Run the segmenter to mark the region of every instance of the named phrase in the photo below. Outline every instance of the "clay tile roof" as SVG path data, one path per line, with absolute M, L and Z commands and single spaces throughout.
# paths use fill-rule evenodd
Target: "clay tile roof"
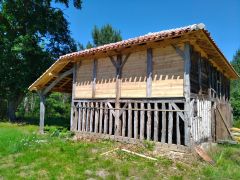
M 120 41 L 115 43 L 112 43 L 89 49 L 84 50 L 76 52 L 71 53 L 60 57 L 59 59 L 66 59 L 74 57 L 79 57 L 93 54 L 94 53 L 102 52 L 106 51 L 113 50 L 125 47 L 132 45 L 144 43 L 146 42 L 159 40 L 175 36 L 179 36 L 184 34 L 188 32 L 195 31 L 200 29 L 204 29 L 205 25 L 201 23 L 199 24 L 195 24 L 188 26 L 183 27 L 174 29 L 159 31 L 160 32 L 149 33 L 145 35 Z
M 157 32 L 151 33 L 149 33 L 145 35 L 120 41 L 115 43 L 112 43 L 93 48 L 80 51 L 67 54 L 62 56 L 47 70 L 29 87 L 29 90 L 35 90 L 38 88 L 43 88 L 48 82 L 52 80 L 49 76 L 54 70 L 63 68 L 63 67 L 69 63 L 71 58 L 85 57 L 98 54 L 98 53 L 115 50 L 122 48 L 145 43 L 155 41 L 181 36 L 195 31 L 202 30 L 207 37 L 215 47 L 214 51 L 216 51 L 221 57 L 221 61 L 227 66 L 228 74 L 229 72 L 231 78 L 234 79 L 238 78 L 239 76 L 224 56 L 214 41 L 211 37 L 209 32 L 205 29 L 205 25 L 202 23 L 200 23 L 174 29 L 165 30 Z

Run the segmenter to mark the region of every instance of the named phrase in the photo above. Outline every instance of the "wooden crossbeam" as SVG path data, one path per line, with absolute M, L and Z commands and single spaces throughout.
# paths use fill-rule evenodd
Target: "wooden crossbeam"
M 173 44 L 171 44 L 171 45 L 182 58 L 185 59 L 185 55 L 184 51 L 183 51 L 177 46 Z
M 64 78 L 73 73 L 73 68 L 63 73 L 56 78 L 49 86 L 44 89 L 43 94 L 44 95 L 45 95 L 59 82 Z

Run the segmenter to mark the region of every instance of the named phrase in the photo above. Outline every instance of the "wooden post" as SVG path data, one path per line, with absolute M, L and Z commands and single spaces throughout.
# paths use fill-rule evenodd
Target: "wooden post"
M 128 138 L 132 138 L 132 106 L 130 102 L 128 104 Z
M 159 127 L 159 117 L 158 113 L 159 115 L 158 108 L 158 104 L 156 103 L 154 103 L 154 110 L 155 108 L 154 115 L 154 141 L 158 141 Z
M 172 108 L 172 106 L 170 102 L 169 104 L 169 109 L 168 124 L 168 144 L 172 144 L 172 140 L 173 126 L 173 112 L 171 112 Z
M 40 121 L 39 125 L 40 127 L 39 131 L 41 135 L 42 134 L 44 133 L 44 126 L 45 112 L 45 96 L 40 92 L 38 92 L 40 99 Z
M 118 110 L 115 110 L 115 115 L 116 131 L 115 133 L 118 137 L 121 133 L 121 124 L 119 114 L 120 102 L 119 102 L 121 94 L 120 89 L 121 91 L 121 83 L 122 69 L 121 64 L 122 66 L 122 55 L 118 54 L 120 55 L 117 55 L 116 70 L 116 101 L 115 108 Z
M 122 121 L 123 119 L 122 128 L 122 136 L 124 136 L 125 138 L 126 134 L 126 111 L 125 109 L 122 113 Z
M 82 113 L 83 111 L 82 125 L 82 131 L 87 131 L 86 128 L 86 106 L 84 101 L 83 103 L 83 108 Z
M 185 103 L 184 107 L 185 111 L 184 116 L 185 114 L 185 125 L 184 129 L 185 135 L 185 145 L 188 146 L 190 145 L 190 134 L 189 136 L 190 128 L 190 93 L 190 69 L 191 65 L 190 52 L 190 45 L 187 43 L 185 43 L 184 48 L 184 58 L 185 56 L 184 63 L 184 89 Z
M 151 138 L 151 111 L 147 111 L 147 140 L 150 140 Z M 149 102 L 147 105 L 147 109 L 151 109 L 151 106 Z
M 99 127 L 98 129 L 99 123 L 99 112 L 98 107 L 99 109 L 98 102 L 96 102 L 96 103 L 95 107 L 96 105 L 95 111 L 95 131 L 93 132 L 98 133 L 99 131 Z
M 151 97 L 152 93 L 152 67 L 153 69 L 152 60 L 152 50 L 153 49 L 149 48 L 147 50 L 147 84 L 146 89 L 147 87 L 146 91 L 146 95 L 147 97 Z
M 78 120 L 78 131 L 82 131 L 82 103 L 80 102 L 79 104 L 78 117 L 79 115 Z
M 138 137 L 138 110 L 134 110 L 134 138 L 137 139 Z M 134 109 L 138 109 L 138 105 L 136 101 L 134 104 Z
M 201 54 L 199 54 L 198 59 L 198 76 L 199 90 L 198 94 L 200 94 L 201 96 L 202 92 L 202 63 Z
M 162 114 L 162 125 L 161 138 L 161 142 L 164 143 L 166 142 L 166 111 L 164 111 L 166 108 L 165 103 L 162 103 L 162 111 L 163 109 Z
M 145 115 L 145 111 L 143 110 L 144 108 L 144 104 L 142 101 L 141 105 L 140 120 L 140 140 L 144 140 L 144 127 Z
M 92 98 L 95 98 L 96 90 L 96 85 L 97 71 L 97 67 L 98 61 L 99 60 L 95 59 L 93 61 L 93 73 L 92 77 L 93 75 L 92 80 Z
M 99 122 L 100 123 L 99 126 L 99 133 L 102 133 L 103 131 L 103 125 L 102 127 L 103 123 L 103 102 L 100 102 L 100 109 Z
M 75 96 L 76 81 L 77 75 L 77 69 L 79 65 L 79 62 L 77 65 L 75 62 L 72 72 L 73 72 L 73 76 L 72 89 L 72 96 L 71 109 L 70 126 L 71 131 L 74 130 L 73 127 L 73 121 L 75 120 L 73 116 L 74 114 L 74 101 L 73 103 Z

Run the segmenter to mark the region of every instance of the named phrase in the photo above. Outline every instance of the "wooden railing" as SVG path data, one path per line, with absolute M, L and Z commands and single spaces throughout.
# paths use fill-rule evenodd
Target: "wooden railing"
M 117 137 L 123 137 L 131 139 L 146 140 L 155 141 L 163 143 L 182 145 L 185 145 L 186 139 L 185 134 L 188 129 L 187 123 L 185 123 L 184 104 L 184 100 L 121 100 L 117 106 L 115 100 L 73 100 L 71 129 L 74 131 L 102 134 Z M 121 108 L 114 108 L 119 107 Z

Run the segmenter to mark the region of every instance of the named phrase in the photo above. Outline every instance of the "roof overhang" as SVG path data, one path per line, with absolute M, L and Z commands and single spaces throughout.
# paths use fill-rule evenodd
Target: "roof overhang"
M 30 91 L 38 91 L 43 89 L 47 87 L 56 80 L 56 78 L 73 67 L 74 62 L 79 61 L 82 59 L 89 59 L 105 57 L 115 55 L 121 53 L 126 53 L 146 49 L 146 47 L 159 47 L 174 44 L 184 43 L 189 42 L 194 48 L 197 51 L 204 57 L 210 61 L 214 66 L 226 76 L 230 79 L 235 79 L 240 78 L 238 74 L 227 60 L 211 37 L 209 32 L 204 29 L 205 25 L 201 23 L 202 24 L 196 24 L 180 28 L 162 31 L 154 33 L 150 33 L 143 36 L 101 46 L 72 53 L 70 53 L 60 57 L 56 62 L 39 77 L 29 88 Z M 72 86 L 72 76 L 70 75 L 64 78 L 60 81 L 53 87 L 51 91 L 66 92 L 70 93 Z

